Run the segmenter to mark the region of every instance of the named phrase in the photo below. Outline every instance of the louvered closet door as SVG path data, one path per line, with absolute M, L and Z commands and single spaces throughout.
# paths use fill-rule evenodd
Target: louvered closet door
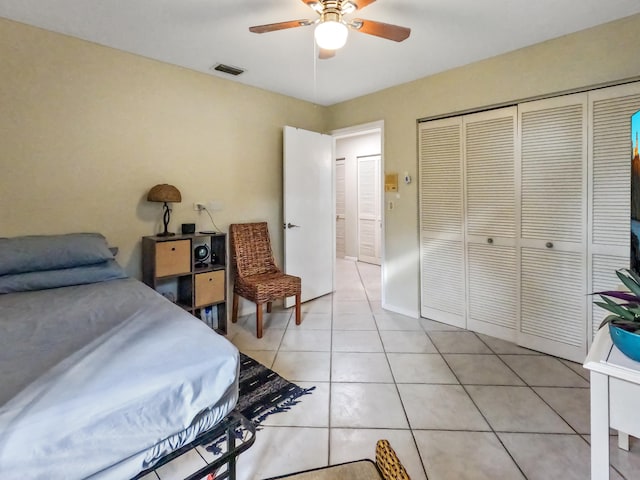
M 630 249 L 630 168 L 631 154 L 630 147 L 631 133 L 630 116 L 640 109 L 640 83 L 626 85 L 598 90 L 589 93 L 590 136 L 589 141 L 590 179 L 589 211 L 591 228 L 588 239 L 589 268 L 588 287 L 589 292 L 617 289 L 620 282 L 615 274 L 615 270 L 629 267 Z M 589 343 L 597 331 L 598 327 L 606 315 L 605 311 L 591 303 L 588 310 L 590 328 Z
M 420 224 L 421 284 L 421 316 L 460 327 L 466 327 L 465 316 L 464 252 L 462 177 L 462 118 L 457 118 L 426 122 L 419 125 Z
M 380 176 L 380 155 L 358 157 L 358 241 L 359 246 L 358 259 L 361 261 L 380 265 L 381 218 L 380 191 L 381 187 Z
M 576 361 L 582 362 L 587 352 L 586 290 L 587 154 L 587 93 L 519 104 L 519 119 L 521 188 L 521 272 L 521 320 L 517 343 L 527 347 Z
M 466 209 L 467 307 L 467 328 L 476 331 L 515 342 L 517 331 L 519 287 L 516 239 L 515 151 L 517 128 L 517 107 L 511 107 L 463 117 Z

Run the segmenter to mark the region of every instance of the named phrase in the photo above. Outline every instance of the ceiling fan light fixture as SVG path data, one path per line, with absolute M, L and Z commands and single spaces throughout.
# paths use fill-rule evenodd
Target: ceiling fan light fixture
M 315 28 L 314 35 L 317 44 L 321 49 L 330 50 L 336 50 L 342 48 L 346 43 L 348 35 L 348 28 L 344 23 L 337 21 L 330 20 L 319 23 Z

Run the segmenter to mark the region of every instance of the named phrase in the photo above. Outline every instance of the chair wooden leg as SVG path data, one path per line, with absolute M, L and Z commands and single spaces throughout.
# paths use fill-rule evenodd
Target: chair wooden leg
M 300 302 L 301 298 L 301 294 L 297 294 L 295 297 L 295 307 L 296 325 L 300 325 L 301 323 L 301 306 Z
M 272 311 L 272 302 L 268 301 L 270 302 L 267 302 L 267 313 L 271 313 Z
M 262 304 L 255 304 L 257 305 L 256 310 L 256 332 L 257 338 L 262 338 L 263 334 L 263 311 Z
M 233 298 L 232 309 L 232 323 L 237 323 L 238 309 L 239 295 L 234 292 Z

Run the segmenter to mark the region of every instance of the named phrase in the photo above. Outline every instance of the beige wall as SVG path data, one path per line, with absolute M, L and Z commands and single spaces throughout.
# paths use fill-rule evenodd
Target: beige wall
M 417 179 L 417 152 L 416 119 L 492 105 L 640 76 L 640 43 L 637 36 L 640 31 L 640 14 L 621 20 L 459 68 L 330 107 L 329 112 L 329 128 L 335 129 L 384 119 L 384 162 L 386 172 L 408 172 Z M 396 310 L 417 315 L 419 310 L 419 253 L 417 181 L 407 186 L 401 185 L 398 198 L 394 197 L 395 209 L 385 213 L 385 298 L 387 306 Z M 428 50 L 424 57 L 428 62 Z
M 171 227 L 175 230 L 181 222 L 197 222 L 200 229 L 211 227 L 207 216 L 192 211 L 193 201 L 221 200 L 226 208 L 214 214 L 217 225 L 225 229 L 229 222 L 266 219 L 271 226 L 278 257 L 280 253 L 282 127 L 287 124 L 322 132 L 384 119 L 384 159 L 386 172 L 407 172 L 417 178 L 416 127 L 417 119 L 640 76 L 640 15 L 635 16 L 326 108 L 95 45 L 0 19 L 0 202 L 0 236 L 77 231 L 101 231 L 122 250 L 119 259 L 133 275 L 139 272 L 139 238 L 160 229 L 160 205 L 144 201 L 148 189 L 156 183 L 173 183 L 183 192 L 183 203 L 175 205 Z M 386 305 L 395 310 L 417 314 L 419 307 L 419 286 L 417 181 L 407 186 L 402 184 L 393 211 L 385 213 Z
M 192 211 L 194 201 L 221 200 L 225 209 L 213 214 L 217 225 L 225 231 L 228 223 L 263 219 L 269 222 L 278 258 L 281 254 L 282 126 L 289 125 L 320 131 L 324 130 L 325 108 L 204 74 L 183 69 L 9 21 L 0 20 L 0 236 L 87 231 L 99 231 L 120 248 L 119 260 L 133 276 L 140 273 L 140 237 L 161 230 L 161 204 L 147 203 L 145 194 L 156 183 L 171 183 L 182 191 L 183 202 L 174 206 L 170 229 L 176 231 L 182 222 L 196 222 L 199 229 L 212 229 L 208 216 Z

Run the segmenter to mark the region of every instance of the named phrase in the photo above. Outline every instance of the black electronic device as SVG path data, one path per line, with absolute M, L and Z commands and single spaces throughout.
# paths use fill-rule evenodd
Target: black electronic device
M 191 234 L 195 233 L 195 223 L 183 223 L 181 228 L 182 234 Z

